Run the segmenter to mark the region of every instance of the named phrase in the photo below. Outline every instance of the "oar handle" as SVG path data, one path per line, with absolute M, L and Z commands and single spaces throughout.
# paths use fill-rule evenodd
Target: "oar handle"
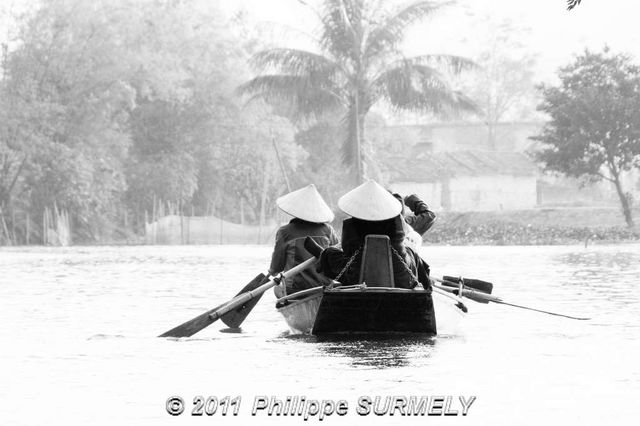
M 460 296 L 473 297 L 489 302 L 489 301 L 497 303 L 502 300 L 498 297 L 487 293 L 470 288 L 466 286 L 463 286 Z M 447 277 L 440 278 L 436 276 L 432 276 L 430 277 L 445 285 L 447 291 L 453 292 L 459 290 L 460 286 L 460 282 L 454 282 L 446 279 Z
M 449 276 L 437 274 L 432 271 L 431 276 L 435 275 L 441 277 L 440 282 L 450 286 L 459 287 L 462 282 L 465 288 L 471 289 L 482 292 L 482 293 L 491 294 L 493 290 L 494 285 L 490 282 L 477 279 Z
M 463 294 L 458 294 L 458 296 L 463 296 L 472 299 L 479 299 L 483 301 L 499 303 L 503 301 L 498 297 L 466 288 L 463 288 L 461 292 Z M 458 287 L 441 286 L 434 284 L 434 287 L 445 291 L 454 294 L 459 292 Z M 445 284 L 449 282 L 442 280 L 435 277 L 431 277 L 438 281 Z
M 221 307 L 208 315 L 212 320 L 216 320 L 224 315 L 240 306 L 278 284 L 283 279 L 290 277 L 315 264 L 318 260 L 317 258 L 313 257 L 286 271 L 281 273 L 255 289 L 241 294 L 235 297 Z
M 315 257 L 318 258 L 321 256 L 323 250 L 324 250 L 322 246 L 320 246 L 314 239 L 309 236 L 308 235 L 305 239 L 304 244 L 304 248 Z

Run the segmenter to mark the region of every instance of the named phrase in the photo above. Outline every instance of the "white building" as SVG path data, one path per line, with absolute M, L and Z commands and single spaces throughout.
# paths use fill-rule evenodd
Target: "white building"
M 414 193 L 424 200 L 434 210 L 459 211 L 489 211 L 533 209 L 537 203 L 536 168 L 532 161 L 523 154 L 515 152 L 481 151 L 451 151 L 453 152 L 420 153 L 409 160 L 401 158 L 393 158 L 387 166 L 388 180 L 392 189 L 403 195 Z

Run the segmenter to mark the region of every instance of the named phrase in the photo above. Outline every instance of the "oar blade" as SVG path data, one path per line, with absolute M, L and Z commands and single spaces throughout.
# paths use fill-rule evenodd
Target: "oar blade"
M 276 278 L 269 280 L 263 284 L 259 285 L 253 290 L 242 292 L 231 300 L 226 303 L 215 308 L 160 335 L 159 337 L 189 337 L 216 321 L 219 318 L 223 317 L 230 312 L 248 304 L 253 298 L 259 298 L 264 292 L 273 287 L 282 279 L 291 277 L 312 266 L 319 260 L 314 257 L 307 260 L 295 266 L 289 270 L 278 274 Z
M 210 325 L 217 320 L 217 318 L 213 318 L 209 315 L 225 305 L 226 304 L 222 304 L 176 327 L 158 336 L 159 337 L 172 337 L 177 338 L 186 337 L 190 337 L 194 334 Z
M 218 317 L 210 315 L 227 304 L 225 303 L 214 308 L 174 328 L 160 335 L 159 337 L 189 337 L 210 325 L 218 319 Z M 262 293 L 242 305 L 236 309 L 224 314 L 221 318 L 226 325 L 232 328 L 237 328 L 251 311 L 262 295 Z M 239 295 L 257 288 L 263 283 L 267 281 L 264 274 L 259 274 L 236 295 Z
M 264 293 L 261 294 L 253 298 L 234 310 L 233 310 L 222 316 L 221 320 L 230 328 L 235 328 L 239 327 L 259 301 Z M 268 281 L 268 277 L 261 273 L 257 276 L 239 292 L 236 296 L 255 289 Z

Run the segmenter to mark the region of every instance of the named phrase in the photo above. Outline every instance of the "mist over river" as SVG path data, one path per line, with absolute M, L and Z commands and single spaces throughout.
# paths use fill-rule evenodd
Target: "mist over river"
M 267 416 L 265 412 L 250 415 L 255 396 L 304 396 L 308 399 L 348 401 L 348 413 L 326 417 L 321 424 L 365 424 L 566 425 L 637 424 L 640 413 L 640 244 L 609 246 L 422 247 L 422 255 L 437 273 L 483 279 L 494 283 L 494 294 L 511 302 L 572 315 L 592 317 L 590 321 L 576 321 L 501 305 L 468 302 L 469 313 L 455 332 L 434 338 L 408 337 L 339 340 L 290 335 L 283 319 L 274 308 L 275 295 L 269 290 L 244 323 L 241 333 L 226 332 L 220 321 L 189 339 L 162 339 L 155 336 L 231 298 L 258 273 L 266 271 L 272 248 L 265 246 L 151 246 L 50 248 L 44 247 L 0 247 L 0 425 L 60 425 L 304 424 L 302 416 Z M 460 410 L 459 396 L 476 397 L 466 416 L 359 415 L 356 411 L 358 397 L 453 396 L 454 408 Z M 198 396 L 241 397 L 238 415 L 233 417 L 233 405 L 224 417 L 219 409 L 214 415 L 192 416 L 193 398 Z M 169 416 L 165 404 L 170 396 L 181 396 L 186 408 L 180 416 Z M 317 416 L 305 423 L 318 423 Z

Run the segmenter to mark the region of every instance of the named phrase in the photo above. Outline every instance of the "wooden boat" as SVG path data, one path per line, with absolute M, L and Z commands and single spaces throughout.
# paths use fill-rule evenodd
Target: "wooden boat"
M 366 239 L 360 275 L 361 284 L 349 286 L 316 287 L 289 295 L 278 299 L 276 307 L 283 316 L 292 332 L 319 335 L 325 334 L 380 333 L 417 333 L 435 335 L 445 330 L 450 331 L 464 314 L 459 305 L 460 298 L 446 294 L 432 293 L 421 288 L 414 289 L 396 288 L 393 281 L 393 269 L 388 236 L 370 236 Z

